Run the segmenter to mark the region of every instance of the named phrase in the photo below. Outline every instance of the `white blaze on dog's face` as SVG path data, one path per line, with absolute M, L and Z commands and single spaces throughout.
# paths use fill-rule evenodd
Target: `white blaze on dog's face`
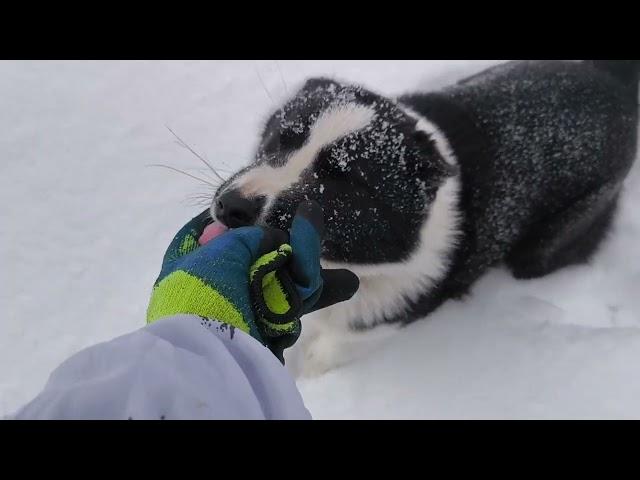
M 254 162 L 231 177 L 218 191 L 213 208 L 217 217 L 231 227 L 260 222 L 284 229 L 289 227 L 298 203 L 305 199 L 314 199 L 323 207 L 326 231 L 322 258 L 336 262 L 371 264 L 403 261 L 413 253 L 420 241 L 420 233 L 438 189 L 452 172 L 433 139 L 414 116 L 397 104 L 358 86 L 344 85 L 325 79 L 314 79 L 308 81 L 296 95 L 273 114 L 266 124 Z

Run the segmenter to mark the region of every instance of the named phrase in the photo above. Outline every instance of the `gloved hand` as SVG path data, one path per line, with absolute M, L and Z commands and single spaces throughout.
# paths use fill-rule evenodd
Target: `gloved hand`
M 155 283 L 147 314 L 147 324 L 167 316 L 183 313 L 192 314 L 226 323 L 251 335 L 270 349 L 284 364 L 283 351 L 295 343 L 300 333 L 300 316 L 351 298 L 359 287 L 358 277 L 347 269 L 325 270 L 320 267 L 321 238 L 324 233 L 322 210 L 316 202 L 306 202 L 299 205 L 289 233 L 270 227 L 254 226 L 232 229 L 202 246 L 198 245 L 198 239 L 210 221 L 208 211 L 203 212 L 189 222 L 178 232 L 165 253 L 161 272 Z

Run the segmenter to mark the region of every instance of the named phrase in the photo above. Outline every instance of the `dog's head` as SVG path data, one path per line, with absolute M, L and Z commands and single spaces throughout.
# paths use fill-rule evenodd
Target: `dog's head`
M 308 80 L 299 91 L 270 117 L 266 124 L 253 162 L 233 175 L 218 189 L 211 208 L 213 214 L 221 222 L 232 228 L 255 223 L 264 223 L 283 229 L 289 228 L 297 204 L 304 199 L 315 199 L 323 208 L 326 230 L 323 246 L 323 259 L 354 264 L 371 264 L 402 261 L 411 255 L 419 241 L 420 232 L 439 187 L 452 170 L 432 137 L 414 114 L 395 102 L 354 85 L 344 85 L 329 79 L 319 78 Z

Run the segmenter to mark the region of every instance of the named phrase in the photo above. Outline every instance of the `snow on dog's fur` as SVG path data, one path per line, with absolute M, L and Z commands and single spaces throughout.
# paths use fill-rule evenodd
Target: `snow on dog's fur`
M 389 100 L 364 88 L 327 79 L 311 79 L 268 119 L 254 161 L 222 184 L 213 203 L 212 214 L 231 227 L 257 222 L 287 229 L 298 202 L 309 198 L 320 202 L 325 215 L 326 235 L 323 244 L 323 266 L 349 268 L 361 278 L 360 290 L 352 299 L 305 318 L 305 331 L 293 354 L 301 373 L 318 374 L 353 358 L 401 326 L 425 316 L 447 299 L 460 298 L 489 267 L 505 261 L 518 279 L 541 276 L 563 266 L 589 259 L 608 230 L 623 180 L 634 159 L 636 144 L 638 62 L 634 61 L 597 61 L 589 62 L 513 62 L 495 67 L 437 93 L 413 93 Z

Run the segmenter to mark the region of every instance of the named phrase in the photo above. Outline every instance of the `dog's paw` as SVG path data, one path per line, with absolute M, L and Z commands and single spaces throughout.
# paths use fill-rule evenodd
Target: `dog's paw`
M 325 328 L 315 328 L 304 331 L 297 343 L 285 353 L 285 362 L 293 376 L 298 379 L 316 377 L 365 357 L 387 340 L 399 329 L 397 325 L 380 325 L 370 330 L 355 332 L 346 326 L 329 328 L 325 322 Z
M 315 338 L 318 336 L 318 332 L 312 329 L 304 328 L 303 332 L 295 344 L 284 352 L 285 365 L 293 377 L 297 379 L 303 377 L 303 373 L 305 360 L 305 354 L 308 348 L 308 345 L 314 342 Z
M 301 346 L 299 353 L 299 362 L 297 366 L 297 378 L 312 378 L 317 377 L 345 364 L 349 362 L 349 357 L 345 355 L 343 348 L 344 343 L 336 339 L 333 335 L 325 334 L 321 334 L 314 337 Z

